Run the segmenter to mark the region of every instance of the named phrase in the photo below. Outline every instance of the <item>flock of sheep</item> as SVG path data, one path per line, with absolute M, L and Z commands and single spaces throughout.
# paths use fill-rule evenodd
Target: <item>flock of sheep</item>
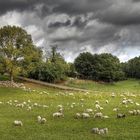
M 130 115 L 136 115 L 136 116 L 140 115 L 140 110 L 138 109 L 140 105 L 139 103 L 134 101 L 135 100 L 131 98 L 135 98 L 140 95 L 136 95 L 131 93 L 124 93 L 120 95 L 118 95 L 114 93 L 112 93 L 111 96 L 111 98 L 115 98 L 116 96 L 120 96 L 121 98 L 121 100 L 118 106 L 112 109 L 114 110 L 111 111 L 116 112 L 116 118 L 123 118 L 127 117 L 128 113 Z M 75 113 L 73 116 L 74 119 L 86 119 L 90 118 L 99 119 L 108 119 L 111 117 L 109 116 L 104 114 L 102 110 L 104 110 L 104 108 L 101 104 L 99 100 L 96 100 L 94 103 L 94 110 L 93 108 L 89 108 L 83 109 L 83 111 Z M 20 108 L 25 108 L 29 111 L 36 107 L 49 108 L 49 106 L 47 105 L 43 105 L 36 103 L 31 102 L 31 100 L 25 101 L 20 103 L 20 101 L 16 100 L 10 100 L 5 103 L 8 104 L 8 105 Z M 52 113 L 52 117 L 55 118 L 59 118 L 64 117 L 65 111 L 65 106 L 61 104 L 60 104 L 58 105 L 57 106 L 57 111 Z M 91 132 L 95 134 L 100 134 L 98 135 L 107 134 L 108 132 L 108 128 L 96 128 L 96 127 L 91 129 Z M 29 88 L 28 90 L 27 88 L 23 86 L 22 89 L 27 92 L 32 93 L 32 92 L 36 92 L 41 95 L 44 94 L 49 95 L 49 93 L 45 91 L 39 92 L 41 91 L 32 90 Z M 133 105 L 134 109 L 130 110 L 127 111 L 129 112 L 120 113 L 120 107 L 122 106 L 127 108 L 129 105 Z M 44 124 L 47 122 L 47 118 L 41 116 L 37 116 L 37 118 L 36 119 L 39 124 Z M 54 95 L 58 96 L 61 95 L 66 96 L 70 96 L 74 98 L 76 98 L 75 97 L 74 93 L 63 93 L 61 92 Z M 12 123 L 16 126 L 23 126 L 23 122 L 20 120 L 16 120 Z M 70 107 L 69 108 L 73 109 L 78 103 L 79 106 L 79 103 L 72 102 L 74 103 L 66 104 Z M 81 103 L 81 107 L 83 107 L 84 106 L 83 101 L 84 103 L 84 98 L 80 98 L 79 100 Z M 109 100 L 105 100 L 104 103 L 109 106 L 110 101 Z M 82 93 L 89 96 L 90 99 L 90 94 L 88 93 Z M 2 102 L 0 102 L 0 104 L 5 104 Z

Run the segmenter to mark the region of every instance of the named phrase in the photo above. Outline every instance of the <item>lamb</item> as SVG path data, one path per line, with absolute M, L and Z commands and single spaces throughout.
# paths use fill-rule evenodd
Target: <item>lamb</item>
M 88 113 L 92 113 L 93 111 L 93 109 L 86 109 L 87 114 Z
M 108 119 L 110 117 L 108 116 L 103 116 L 104 119 Z
M 97 100 L 96 99 L 95 104 L 99 104 L 99 101 Z
M 76 113 L 75 115 L 75 119 L 77 119 L 81 118 L 81 114 L 80 113 Z
M 16 126 L 23 126 L 23 125 L 22 121 L 16 120 L 15 120 L 13 124 Z
M 134 115 L 140 115 L 140 110 L 131 110 L 133 111 L 128 111 L 129 114 Z
M 124 114 L 119 113 L 118 115 L 117 113 L 117 118 L 125 118 L 127 116 Z
M 115 93 L 111 93 L 113 94 L 110 96 L 115 97 L 116 96 Z
M 95 134 L 98 134 L 99 130 L 98 128 L 92 128 L 91 132 Z
M 94 117 L 95 118 L 102 118 L 103 116 L 104 115 L 100 112 L 99 112 L 95 114 Z
M 108 132 L 108 128 L 101 128 L 103 129 L 96 128 L 92 128 L 92 133 L 101 135 L 102 134 L 107 134 Z
M 27 110 L 30 111 L 32 109 L 31 106 L 28 106 Z
M 90 117 L 91 116 L 87 113 L 83 113 L 81 114 L 82 118 L 84 118 L 85 119 Z
M 117 112 L 118 110 L 118 108 L 114 108 L 113 111 Z
M 59 108 L 63 108 L 63 106 L 61 105 L 56 106 Z
M 99 129 L 98 134 L 107 134 L 108 132 L 108 128 L 101 128 L 103 129 Z
M 40 116 L 37 117 L 38 123 L 42 124 L 46 123 L 46 118 L 43 118 Z
M 64 117 L 64 114 L 59 112 L 55 112 L 54 114 L 53 112 L 53 117 Z
M 108 102 L 110 101 L 106 100 L 106 104 L 110 103 Z
M 63 113 L 63 108 L 60 108 L 58 112 Z
M 135 102 L 136 106 L 140 106 L 140 104 L 136 102 L 136 104 Z

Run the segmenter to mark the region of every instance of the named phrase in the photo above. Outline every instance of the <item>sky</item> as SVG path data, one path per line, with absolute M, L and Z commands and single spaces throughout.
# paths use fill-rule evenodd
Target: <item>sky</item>
M 42 47 L 49 50 L 52 45 L 57 45 L 59 51 L 64 57 L 68 62 L 72 62 L 79 54 L 83 52 L 99 53 L 110 53 L 118 57 L 122 63 L 130 59 L 140 55 L 140 0 L 0 0 L 0 27 L 7 25 L 14 25 L 19 26 L 23 28 L 30 34 L 31 34 L 34 42 L 38 47 Z

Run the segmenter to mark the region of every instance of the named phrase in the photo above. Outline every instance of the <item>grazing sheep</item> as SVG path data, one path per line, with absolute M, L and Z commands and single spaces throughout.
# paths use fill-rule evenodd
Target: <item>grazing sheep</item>
M 102 135 L 103 134 L 107 134 L 108 132 L 108 128 L 101 128 L 103 129 L 99 129 L 98 134 Z
M 43 118 L 40 116 L 37 117 L 38 123 L 42 124 L 46 123 L 46 118 Z
M 81 114 L 82 118 L 87 119 L 85 118 L 90 118 L 90 115 L 87 113 L 83 113 Z
M 85 101 L 83 100 L 85 99 L 80 99 L 81 102 Z
M 95 114 L 94 117 L 95 118 L 102 118 L 103 116 L 104 115 L 100 112 L 99 112 Z
M 22 121 L 16 120 L 15 120 L 13 124 L 16 126 L 23 126 L 23 125 Z
M 63 108 L 60 108 L 58 112 L 63 113 Z
M 94 106 L 98 109 L 100 109 L 100 105 L 98 104 L 97 104 Z
M 93 112 L 93 109 L 86 109 L 86 111 L 84 112 L 91 113 Z
M 102 129 L 96 128 L 92 128 L 91 132 L 95 134 L 104 135 L 102 134 L 107 134 L 108 132 L 108 128 L 100 128 Z
M 134 115 L 134 112 L 132 111 L 128 111 L 129 114 Z
M 140 106 L 140 104 L 136 102 L 136 104 L 135 102 L 136 106 Z
M 30 103 L 32 101 L 29 100 L 26 102 Z
M 38 116 L 37 118 L 39 123 L 41 120 L 41 116 Z
M 114 108 L 113 111 L 117 112 L 119 109 L 118 108 Z
M 112 93 L 111 97 L 115 97 L 116 96 L 115 93 Z
M 29 111 L 32 109 L 30 106 L 26 109 Z
M 16 107 L 20 107 L 23 108 L 24 106 L 24 104 L 20 103 L 22 104 L 16 104 Z
M 56 106 L 59 108 L 63 108 L 63 106 L 61 105 Z
M 38 103 L 34 103 L 34 106 L 38 106 Z
M 95 104 L 99 104 L 99 101 L 97 100 L 96 99 Z
M 42 124 L 46 123 L 46 118 L 42 118 L 40 123 Z
M 55 112 L 54 114 L 53 112 L 53 117 L 64 117 L 64 114 L 59 112 Z
M 106 104 L 110 103 L 108 102 L 110 101 L 106 100 Z
M 123 100 L 122 103 L 122 104 L 126 104 L 125 105 L 129 102 L 127 100 Z
M 48 108 L 48 106 L 46 105 L 41 106 L 44 108 Z
M 119 113 L 118 115 L 117 113 L 117 118 L 125 118 L 127 116 L 124 114 Z
M 108 128 L 104 128 L 105 135 L 106 134 L 108 133 Z
M 133 111 L 128 111 L 129 114 L 134 115 L 140 115 L 140 110 L 131 110 Z
M 76 113 L 74 118 L 77 119 L 81 118 L 81 114 L 80 113 Z
M 91 132 L 95 134 L 98 134 L 99 130 L 98 128 L 92 128 Z
M 108 119 L 110 117 L 108 116 L 103 116 L 104 119 Z

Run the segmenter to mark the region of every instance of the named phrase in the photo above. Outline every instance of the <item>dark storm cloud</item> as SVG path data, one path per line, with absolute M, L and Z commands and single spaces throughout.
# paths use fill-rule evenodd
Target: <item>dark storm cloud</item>
M 67 22 L 58 22 L 58 21 L 54 23 L 51 23 L 47 26 L 50 28 L 56 28 L 64 26 L 68 26 L 71 25 L 71 21 L 69 20 L 65 21 Z
M 35 7 L 40 4 L 42 4 L 41 8 L 40 6 L 41 15 L 45 17 L 48 13 L 51 14 L 51 12 L 54 13 L 65 13 L 71 15 L 86 14 L 90 12 L 94 13 L 94 19 L 95 17 L 103 22 L 107 22 L 113 24 L 120 25 L 124 25 L 139 24 L 140 22 L 140 4 L 137 2 L 140 2 L 139 0 L 92 0 L 3 0 L 5 1 L 0 1 L 0 13 L 2 14 L 8 11 L 14 10 L 18 10 L 22 11 L 25 10 L 29 10 L 36 11 L 36 9 Z M 81 26 L 81 22 L 78 22 L 81 20 L 77 20 L 76 19 L 75 24 L 80 24 L 77 26 Z M 60 23 L 55 23 L 59 26 L 61 26 Z M 51 11 L 50 8 L 50 7 L 52 7 Z M 68 24 L 64 25 L 65 26 Z
M 115 53 L 119 56 L 123 52 L 125 52 L 129 47 L 129 52 L 134 53 L 130 49 L 132 47 L 140 53 L 140 40 L 139 42 L 140 34 L 140 0 L 3 0 L 5 1 L 0 0 L 0 15 L 1 21 L 0 26 L 7 24 L 14 24 L 20 25 L 29 31 L 33 36 L 37 44 L 44 46 L 54 42 L 58 44 L 60 51 L 64 51 L 67 57 L 67 52 L 69 52 L 71 56 L 76 56 L 80 52 L 84 51 L 97 52 L 107 52 Z M 7 12 L 12 13 L 7 15 Z M 123 53 L 123 57 L 121 58 L 124 59 L 124 54 Z

